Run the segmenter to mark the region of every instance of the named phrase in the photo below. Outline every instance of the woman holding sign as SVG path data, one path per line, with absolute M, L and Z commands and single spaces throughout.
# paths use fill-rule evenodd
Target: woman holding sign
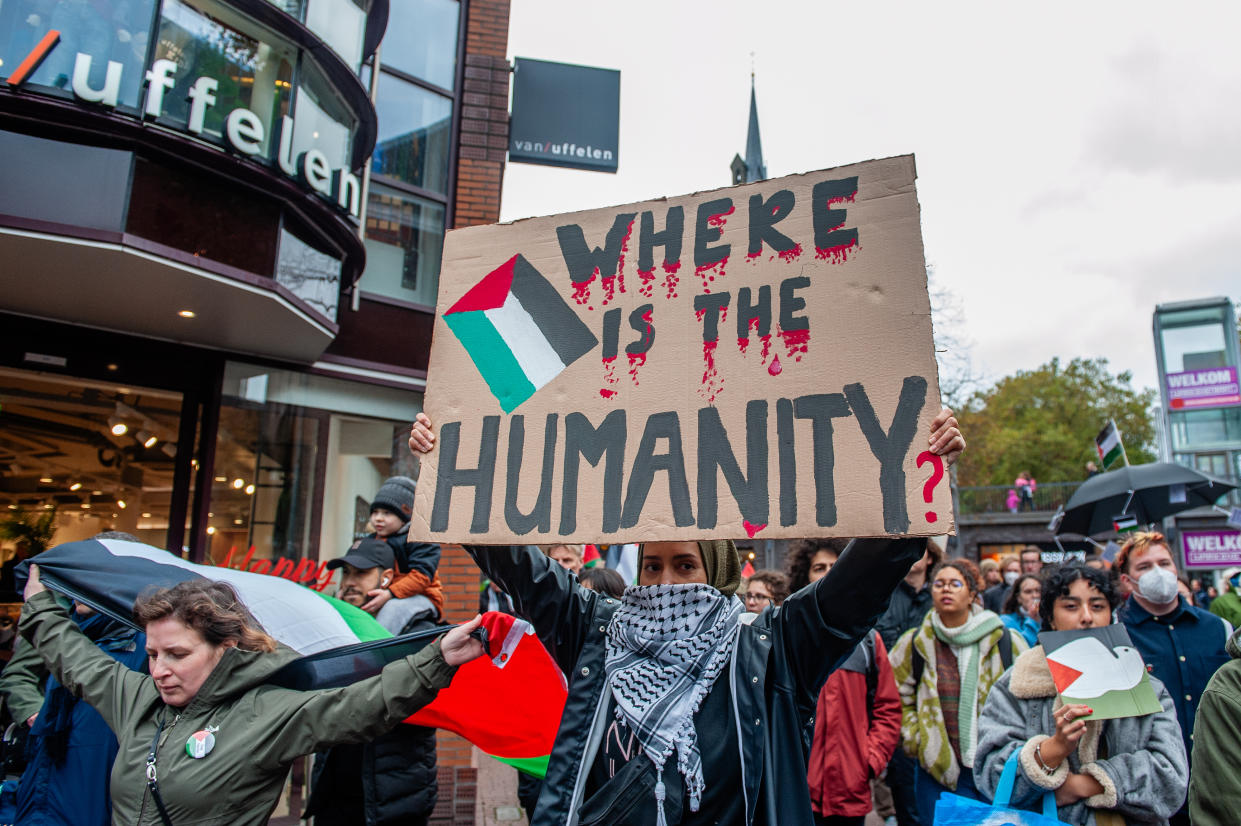
M 1054 792 L 1061 821 L 1079 826 L 1108 826 L 1128 823 L 1165 824 L 1185 799 L 1189 770 L 1172 701 L 1162 684 L 1150 678 L 1162 710 L 1142 716 L 1087 721 L 1093 710 L 1084 704 L 1062 704 L 1043 648 L 1040 644 L 1023 654 L 995 685 L 981 714 L 976 779 L 978 788 L 989 796 L 993 795 L 1006 762 L 1014 752 L 1019 752 L 1017 778 L 1012 798 L 1013 806 L 1038 810 L 1044 793 Z M 1069 631 L 1110 625 L 1120 600 L 1106 574 L 1075 563 L 1051 570 L 1043 581 L 1039 610 L 1043 631 Z M 1104 668 L 1115 674 L 1120 667 L 1104 663 Z
M 618 599 L 582 589 L 574 578 L 532 546 L 466 546 L 480 567 L 513 598 L 517 613 L 531 622 L 569 680 L 569 694 L 533 822 L 534 826 L 557 824 L 762 824 L 766 826 L 813 826 L 803 742 L 812 723 L 817 694 L 838 661 L 852 650 L 886 607 L 891 592 L 924 550 L 923 538 L 853 540 L 827 575 L 745 626 L 739 620 L 745 608 L 735 594 L 740 581 L 741 562 L 732 541 L 648 542 L 640 550 L 639 582 Z M 929 449 L 952 463 L 966 446 L 950 411 L 944 410 L 933 420 Z M 429 420 L 421 413 L 409 439 L 411 450 L 429 452 L 434 439 Z

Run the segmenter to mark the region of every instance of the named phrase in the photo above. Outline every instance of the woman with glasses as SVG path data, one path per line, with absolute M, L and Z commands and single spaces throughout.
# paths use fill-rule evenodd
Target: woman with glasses
M 789 593 L 788 580 L 784 574 L 777 570 L 757 570 L 750 578 L 747 591 L 744 598 L 746 611 L 755 614 L 760 614 L 770 606 L 780 606 Z
M 904 751 L 918 762 L 914 787 L 920 822 L 933 823 L 935 800 L 947 789 L 963 796 L 985 800 L 975 787 L 973 776 L 977 746 L 977 720 L 991 688 L 1027 645 L 1021 637 L 1005 627 L 996 613 L 983 609 L 977 602 L 982 578 L 973 561 L 957 558 L 940 564 L 931 573 L 932 608 L 920 626 L 903 634 L 889 656 L 902 702 L 902 739 Z

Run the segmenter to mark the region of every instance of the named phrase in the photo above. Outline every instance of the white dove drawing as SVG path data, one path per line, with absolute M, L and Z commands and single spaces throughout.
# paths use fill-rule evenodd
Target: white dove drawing
M 1048 655 L 1049 666 L 1055 675 L 1057 665 L 1062 667 L 1061 674 L 1071 676 L 1068 672 L 1077 672 L 1076 679 L 1061 688 L 1061 694 L 1074 699 L 1086 699 L 1099 697 L 1111 691 L 1130 689 L 1138 685 L 1145 671 L 1145 665 L 1137 650 L 1129 646 L 1117 646 L 1110 650 L 1096 637 L 1086 636 L 1068 643 Z

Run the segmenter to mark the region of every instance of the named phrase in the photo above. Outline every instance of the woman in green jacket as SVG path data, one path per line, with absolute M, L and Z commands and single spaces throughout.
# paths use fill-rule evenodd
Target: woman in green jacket
M 902 742 L 905 753 L 919 762 L 915 776 L 915 792 L 920 821 L 928 824 L 934 821 L 934 803 L 945 789 L 982 801 L 973 781 L 979 714 L 993 685 L 1026 646 L 1021 636 L 1006 629 L 997 615 L 976 604 L 982 578 L 975 564 L 963 558 L 937 564 L 930 577 L 933 608 L 920 626 L 903 634 L 889 656 L 902 701 Z
M 118 737 L 119 747 L 110 782 L 113 824 L 185 825 L 265 824 L 274 808 L 294 758 L 338 743 L 363 742 L 387 731 L 427 704 L 450 682 L 457 666 L 482 654 L 482 645 L 468 636 L 480 619 L 457 627 L 415 655 L 388 664 L 379 675 L 342 688 L 304 692 L 265 685 L 266 678 L 298 655 L 257 629 L 233 590 L 227 584 L 204 581 L 186 582 L 141 598 L 134 608 L 135 618 L 146 633 L 150 675 L 135 672 L 95 648 L 40 582 L 37 567 L 32 564 L 19 628 L 63 685 L 96 708 Z

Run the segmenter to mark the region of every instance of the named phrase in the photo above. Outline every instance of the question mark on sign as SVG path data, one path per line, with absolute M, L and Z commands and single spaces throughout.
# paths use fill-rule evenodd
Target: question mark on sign
M 916 463 L 919 468 L 924 464 L 930 462 L 933 466 L 933 471 L 931 476 L 923 486 L 923 497 L 925 502 L 929 504 L 933 501 L 933 494 L 935 487 L 942 479 L 944 475 L 943 461 L 941 457 L 928 451 L 924 451 L 917 456 Z M 926 521 L 933 523 L 937 521 L 937 514 L 933 511 L 926 511 Z

